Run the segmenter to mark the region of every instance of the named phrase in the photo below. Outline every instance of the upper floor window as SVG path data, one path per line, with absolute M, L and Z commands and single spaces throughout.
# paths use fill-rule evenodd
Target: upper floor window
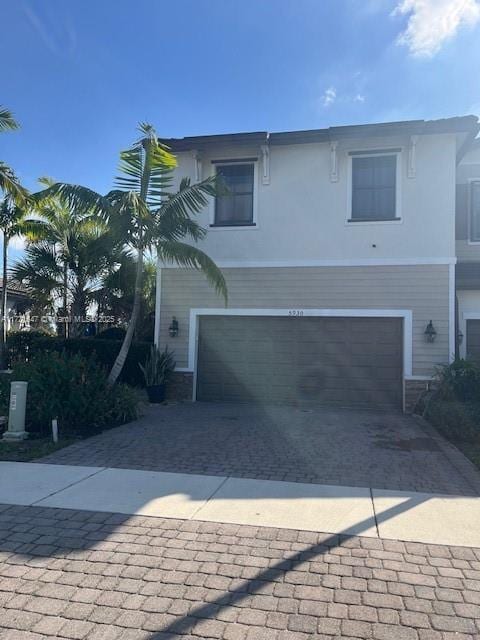
M 480 180 L 478 181 L 472 181 L 470 184 L 470 240 L 473 242 L 480 242 Z
M 382 153 L 369 155 L 357 155 L 352 153 L 351 166 L 351 222 L 390 221 L 399 219 L 397 192 L 397 154 Z
M 254 226 L 254 185 L 255 167 L 253 162 L 238 162 L 230 164 L 216 164 L 216 172 L 223 178 L 223 182 L 228 191 L 226 194 L 215 197 L 214 226 Z

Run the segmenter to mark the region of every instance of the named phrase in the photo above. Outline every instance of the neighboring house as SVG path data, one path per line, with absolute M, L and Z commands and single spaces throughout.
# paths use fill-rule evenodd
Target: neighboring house
M 26 316 L 25 315 L 31 306 L 32 301 L 29 295 L 22 287 L 18 285 L 14 287 L 7 286 L 7 327 L 8 331 L 20 330 L 25 328 Z M 2 293 L 2 288 L 0 285 L 0 297 Z
M 457 313 L 459 344 L 458 348 L 460 356 L 480 361 L 480 139 L 476 139 L 470 146 L 457 169 L 457 206 L 456 229 L 456 253 L 457 257 L 456 276 L 457 298 Z
M 158 264 L 156 342 L 162 349 L 166 344 L 175 351 L 177 392 L 194 399 L 219 401 L 290 402 L 306 406 L 313 401 L 349 406 L 411 408 L 434 374 L 437 366 L 453 360 L 456 351 L 455 270 L 458 249 L 461 269 L 474 266 L 473 291 L 459 290 L 459 312 L 479 322 L 461 330 L 467 335 L 460 348 L 476 344 L 480 354 L 480 245 L 479 185 L 472 179 L 480 176 L 480 148 L 474 140 L 480 128 L 475 116 L 432 121 L 399 122 L 269 134 L 264 132 L 194 137 L 166 141 L 178 158 L 177 176 L 199 180 L 217 172 L 222 174 L 231 192 L 214 200 L 198 218 L 209 233 L 200 245 L 224 271 L 230 296 L 226 307 L 199 271 Z M 456 181 L 461 182 L 459 215 L 465 217 L 469 201 L 469 241 L 460 218 L 455 238 Z

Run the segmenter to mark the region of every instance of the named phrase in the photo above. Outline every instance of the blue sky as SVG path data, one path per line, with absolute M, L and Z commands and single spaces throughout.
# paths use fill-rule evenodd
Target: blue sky
M 239 131 L 304 129 L 344 124 L 418 118 L 437 118 L 480 111 L 480 3 L 476 0 L 176 0 L 172 2 L 161 0 L 0 0 L 0 55 L 4 62 L 0 94 L 0 103 L 12 109 L 22 126 L 21 131 L 0 135 L 0 157 L 13 166 L 28 188 L 35 189 L 38 176 L 49 175 L 58 180 L 81 183 L 104 192 L 111 187 L 119 150 L 136 138 L 136 124 L 141 120 L 152 122 L 163 137 Z

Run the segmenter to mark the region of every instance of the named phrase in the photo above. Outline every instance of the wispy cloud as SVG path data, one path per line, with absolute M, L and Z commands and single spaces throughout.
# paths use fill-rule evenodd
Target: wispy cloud
M 72 54 L 75 52 L 77 43 L 76 33 L 70 20 L 64 16 L 61 19 L 57 12 L 53 15 L 47 16 L 43 10 L 43 17 L 27 2 L 21 5 L 27 20 L 30 24 L 32 28 L 50 51 L 52 53 L 56 55 Z
M 393 15 L 404 15 L 409 16 L 406 28 L 397 38 L 397 43 L 407 47 L 412 55 L 416 57 L 433 57 L 447 41 L 453 38 L 461 27 L 465 25 L 474 26 L 480 19 L 480 4 L 475 0 L 401 0 L 393 11 Z
M 361 86 L 355 86 L 360 84 L 360 74 L 356 73 L 355 77 L 348 79 L 346 78 L 338 79 L 343 88 L 339 88 L 333 84 L 324 89 L 317 101 L 321 111 L 328 109 L 334 105 L 338 106 L 350 104 L 355 104 L 360 105 L 366 102 L 366 96 Z
M 322 97 L 322 103 L 324 107 L 328 107 L 334 103 L 336 99 L 337 95 L 337 92 L 335 87 L 331 86 L 330 87 L 326 89 Z

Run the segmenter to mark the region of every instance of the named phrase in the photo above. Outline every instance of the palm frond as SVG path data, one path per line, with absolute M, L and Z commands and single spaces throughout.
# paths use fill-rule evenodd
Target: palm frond
M 54 249 L 46 243 L 42 243 L 37 246 L 27 247 L 24 257 L 16 262 L 11 270 L 12 278 L 17 282 L 27 287 L 34 294 L 37 287 L 43 294 L 47 289 L 51 292 L 55 288 L 60 287 L 62 282 L 62 270 L 58 262 Z
M 5 197 L 0 203 L 0 228 L 4 235 L 9 239 L 15 236 L 24 235 L 24 230 L 26 222 L 27 209 L 24 208 L 17 205 L 12 197 Z
M 153 127 L 147 123 L 141 123 L 139 127 L 143 137 L 130 148 L 120 153 L 119 171 L 123 174 L 116 178 L 115 183 L 119 189 L 137 192 L 150 206 L 158 205 L 164 192 L 172 182 L 172 171 L 177 165 L 175 156 L 159 140 Z
M 31 219 L 27 219 L 22 222 L 21 230 L 20 233 L 26 237 L 27 242 L 38 242 L 44 240 L 48 237 L 48 227 L 43 220 Z
M 19 129 L 19 125 L 14 118 L 11 112 L 5 108 L 0 106 L 0 131 Z
M 28 191 L 23 187 L 21 185 L 13 170 L 6 164 L 2 161 L 0 161 L 0 190 L 15 199 L 18 205 L 24 205 L 28 200 Z
M 162 203 L 161 210 L 165 211 L 172 208 L 177 208 L 183 215 L 187 216 L 192 213 L 197 213 L 208 204 L 209 197 L 215 197 L 218 193 L 219 189 L 217 176 L 212 176 L 202 181 L 192 184 L 189 178 L 183 178 L 180 183 L 178 191 L 173 194 L 166 194 L 166 201 Z
M 37 206 L 44 204 L 48 206 L 55 198 L 59 198 L 71 211 L 76 211 L 79 215 L 88 213 L 102 217 L 107 217 L 110 210 L 110 204 L 107 198 L 88 188 L 79 185 L 75 185 L 64 183 L 56 183 L 32 195 L 32 198 Z
M 157 246 L 157 252 L 158 258 L 166 263 L 177 263 L 179 266 L 201 270 L 205 275 L 218 294 L 222 296 L 227 304 L 228 299 L 228 295 L 226 282 L 222 272 L 212 259 L 199 249 L 191 245 L 176 241 L 160 241 Z

